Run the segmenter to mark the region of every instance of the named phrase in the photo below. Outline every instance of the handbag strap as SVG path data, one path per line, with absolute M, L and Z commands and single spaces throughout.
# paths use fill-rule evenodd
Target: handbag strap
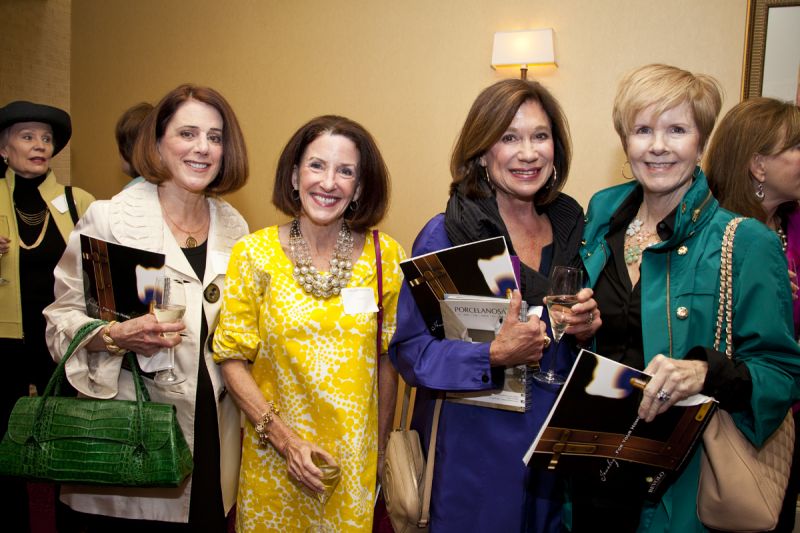
M 65 186 L 65 197 L 68 208 L 71 218 L 73 222 L 73 226 L 78 224 L 79 217 L 74 198 L 73 194 L 73 190 L 72 186 Z
M 66 377 L 65 366 L 67 361 L 78 347 L 90 333 L 94 332 L 97 328 L 105 326 L 107 322 L 103 320 L 93 319 L 80 327 L 70 343 L 64 355 L 59 362 L 48 383 L 38 407 L 33 430 L 33 434 L 38 436 L 43 429 L 44 422 L 42 414 L 46 403 L 45 398 L 52 396 L 60 396 L 63 381 Z M 149 393 L 143 382 L 139 371 L 138 362 L 132 351 L 125 354 L 130 365 L 136 392 L 137 414 L 137 429 L 138 441 L 144 442 L 144 431 L 145 431 L 143 402 L 150 401 Z
M 732 263 L 735 233 L 738 226 L 745 217 L 737 217 L 730 220 L 725 229 L 722 240 L 720 258 L 720 279 L 719 302 L 714 341 L 714 349 L 719 350 L 722 337 L 723 326 L 725 331 L 725 354 L 731 360 L 733 352 L 732 326 L 733 316 L 733 267 Z
M 68 359 L 72 356 L 74 352 L 90 333 L 94 332 L 99 327 L 105 326 L 107 322 L 103 320 L 93 319 L 80 327 L 70 343 L 65 353 L 59 362 L 50 379 L 41 397 L 60 396 L 63 382 L 66 378 L 65 366 Z M 138 362 L 135 356 L 132 352 L 128 352 L 125 356 L 127 358 L 133 377 L 138 403 L 145 401 L 150 401 L 149 393 L 143 382 L 139 369 Z
M 52 395 L 59 396 L 61 393 L 62 384 L 65 377 L 65 364 L 72 354 L 88 335 L 99 327 L 104 326 L 107 322 L 103 320 L 92 320 L 86 323 L 79 328 L 69 345 L 65 353 L 59 362 L 50 379 L 42 395 L 44 398 Z
M 436 446 L 439 421 L 443 400 L 438 396 L 435 403 L 426 463 L 421 496 L 421 508 L 420 517 L 417 525 L 421 528 L 427 527 L 430 519 L 430 504 L 432 488 L 432 484 L 436 453 Z M 412 387 L 403 381 L 404 386 L 403 397 L 403 402 L 401 410 L 400 430 L 408 430 L 409 420 L 408 414 Z
M 382 336 L 383 314 L 382 295 L 383 291 L 382 282 L 382 262 L 379 238 L 379 232 L 377 229 L 373 229 L 372 235 L 376 258 L 377 285 L 378 293 L 377 331 L 377 348 L 376 353 L 379 366 L 380 364 L 380 357 L 382 349 Z
M 421 501 L 422 505 L 420 519 L 417 526 L 422 528 L 427 527 L 430 519 L 430 506 L 434 468 L 436 452 L 436 448 L 439 420 L 443 401 L 440 396 L 436 401 L 435 405 L 430 438 L 426 463 L 426 469 L 424 477 L 424 484 Z

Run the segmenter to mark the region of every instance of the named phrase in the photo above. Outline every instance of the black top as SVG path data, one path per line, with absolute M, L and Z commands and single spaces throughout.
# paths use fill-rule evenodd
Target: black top
M 220 482 L 220 451 L 216 404 L 213 388 L 204 356 L 204 349 L 208 332 L 206 317 L 203 311 L 201 324 L 199 360 L 196 392 L 194 438 L 194 468 L 192 476 L 192 487 L 189 518 L 189 526 L 201 528 L 208 531 L 225 531 L 225 521 Z M 204 278 L 207 252 L 207 241 L 194 248 L 182 248 L 183 252 L 199 279 Z

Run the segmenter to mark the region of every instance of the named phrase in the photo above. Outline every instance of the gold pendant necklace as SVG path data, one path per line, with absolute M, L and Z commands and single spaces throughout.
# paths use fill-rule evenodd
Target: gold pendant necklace
M 193 248 L 197 247 L 198 243 L 196 239 L 192 235 L 192 233 L 201 233 L 206 224 L 203 224 L 198 230 L 188 231 L 184 229 L 175 223 L 169 216 L 166 209 L 162 205 L 162 211 L 167 220 L 174 226 L 183 233 L 187 236 L 184 242 L 184 248 Z M 210 217 L 209 222 L 210 224 Z

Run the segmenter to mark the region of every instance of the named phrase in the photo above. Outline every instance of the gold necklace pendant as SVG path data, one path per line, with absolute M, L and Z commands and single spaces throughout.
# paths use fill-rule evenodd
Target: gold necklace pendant
M 197 242 L 195 238 L 194 238 L 190 235 L 188 235 L 184 243 L 186 248 L 194 248 L 197 246 Z

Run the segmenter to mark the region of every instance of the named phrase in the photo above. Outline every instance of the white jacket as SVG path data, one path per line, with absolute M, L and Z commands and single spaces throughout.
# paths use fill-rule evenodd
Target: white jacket
M 210 334 L 216 325 L 222 298 L 213 303 L 204 298 L 203 289 L 214 282 L 222 292 L 230 252 L 235 242 L 248 233 L 247 224 L 238 212 L 225 201 L 211 197 L 207 199 L 210 209 L 210 223 L 204 280 L 199 280 L 163 219 L 155 185 L 143 182 L 120 192 L 110 200 L 94 202 L 70 236 L 66 251 L 55 270 L 55 301 L 43 311 L 47 320 L 46 334 L 49 348 L 55 360 L 60 360 L 77 330 L 90 319 L 86 314 L 80 248 L 80 233 L 131 247 L 165 254 L 167 274 L 185 281 L 187 310 L 184 317 L 186 335 L 175 351 L 176 372 L 187 377 L 186 381 L 167 389 L 155 386 L 145 379 L 152 401 L 170 403 L 177 407 L 178 419 L 189 446 L 194 449 L 195 396 L 202 305 Z M 191 485 L 191 476 L 179 488 L 138 488 L 62 486 L 62 501 L 80 512 L 127 518 L 175 522 L 188 522 Z M 95 398 L 136 399 L 130 372 L 121 372 L 122 358 L 103 352 L 91 352 L 79 347 L 67 363 L 66 372 L 70 383 L 82 394 Z M 235 502 L 240 456 L 240 414 L 229 394 L 219 401 L 225 387 L 219 370 L 207 348 L 204 352 L 217 403 L 221 455 L 220 460 L 221 484 L 225 513 Z

